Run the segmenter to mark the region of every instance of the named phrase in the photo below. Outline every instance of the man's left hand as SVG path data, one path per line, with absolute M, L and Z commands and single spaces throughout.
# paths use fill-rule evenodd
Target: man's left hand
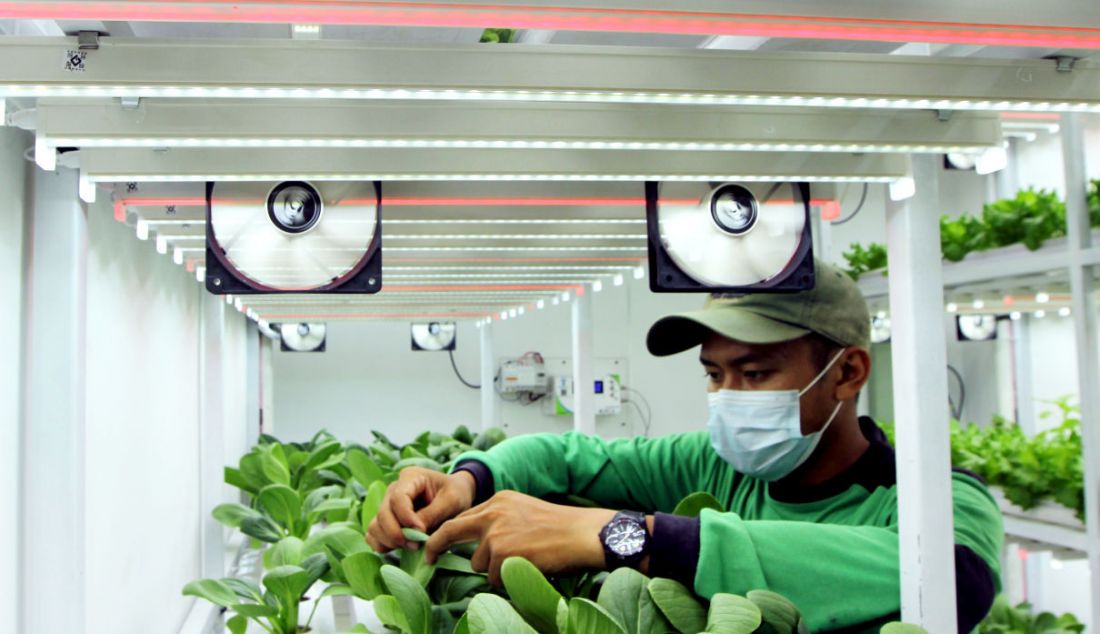
M 603 547 L 598 533 L 614 516 L 614 511 L 558 505 L 512 491 L 501 491 L 486 502 L 470 509 L 444 523 L 433 533 L 425 546 L 426 561 L 434 563 L 439 554 L 458 543 L 481 542 L 470 561 L 473 569 L 480 572 L 488 572 L 490 584 L 500 585 L 500 570 L 504 559 L 513 556 L 523 556 L 545 574 L 557 574 L 592 568 L 601 569 L 605 566 Z

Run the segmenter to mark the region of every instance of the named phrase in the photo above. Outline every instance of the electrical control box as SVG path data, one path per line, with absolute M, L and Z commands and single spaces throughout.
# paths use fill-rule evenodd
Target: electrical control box
M 595 412 L 596 416 L 612 416 L 620 414 L 622 409 L 621 378 L 616 373 L 596 376 L 590 389 L 594 400 Z M 553 384 L 552 415 L 569 415 L 573 414 L 574 390 L 574 382 L 571 376 L 559 375 L 553 377 Z
M 532 394 L 546 394 L 549 388 L 549 381 L 543 362 L 527 359 L 502 361 L 500 368 L 498 391 L 503 394 L 527 393 Z

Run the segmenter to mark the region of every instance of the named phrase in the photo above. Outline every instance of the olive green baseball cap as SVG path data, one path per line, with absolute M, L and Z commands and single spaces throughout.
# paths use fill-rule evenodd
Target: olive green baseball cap
M 647 348 L 655 356 L 666 356 L 696 347 L 713 332 L 737 341 L 754 344 L 780 343 L 816 333 L 839 345 L 870 347 L 870 315 L 865 299 L 854 281 L 837 267 L 815 259 L 815 287 L 811 290 L 795 293 L 753 293 L 742 295 L 712 294 L 706 301 L 702 310 L 675 314 L 662 318 L 651 327 L 647 336 Z

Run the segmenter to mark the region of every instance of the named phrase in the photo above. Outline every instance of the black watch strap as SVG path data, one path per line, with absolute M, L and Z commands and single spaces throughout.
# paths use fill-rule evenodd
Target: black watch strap
M 651 542 L 651 537 L 648 530 L 645 514 L 640 512 L 623 510 L 617 513 L 603 528 L 600 533 L 600 537 L 605 556 L 606 570 L 614 570 L 621 567 L 629 567 L 636 568 L 643 558 L 648 554 Z M 623 554 L 615 550 L 609 543 L 608 538 L 612 529 L 616 527 L 640 531 L 643 541 L 640 549 L 630 554 Z

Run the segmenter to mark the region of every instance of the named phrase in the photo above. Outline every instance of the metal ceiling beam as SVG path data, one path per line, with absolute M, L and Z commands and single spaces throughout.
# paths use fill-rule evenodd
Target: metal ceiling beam
M 1053 60 L 951 59 L 900 56 L 700 50 L 531 46 L 376 47 L 350 42 L 255 41 L 250 42 L 105 40 L 97 51 L 90 51 L 79 73 L 66 69 L 64 52 L 76 47 L 73 38 L 6 38 L 0 42 L 0 97 L 133 97 L 329 99 L 639 103 L 660 103 L 682 106 L 710 105 L 967 110 L 1100 111 L 1100 63 L 1080 59 L 1069 72 L 1059 72 Z
M 151 21 L 344 24 L 454 27 L 482 27 L 505 24 L 512 28 L 824 39 L 872 41 L 920 41 L 946 43 L 1100 49 L 1100 8 L 1093 3 L 1036 3 L 1025 0 L 1004 0 L 996 4 L 951 2 L 947 0 L 884 0 L 871 4 L 854 0 L 837 0 L 807 11 L 806 3 L 778 3 L 756 0 L 725 2 L 718 0 L 681 0 L 673 7 L 661 0 L 595 0 L 571 8 L 553 0 L 497 0 L 491 3 L 462 0 L 412 0 L 405 2 L 314 0 L 309 1 L 167 0 L 140 2 L 133 0 L 102 0 L 95 2 L 75 0 L 17 0 L 0 2 L 0 18 L 75 19 Z
M 662 105 L 503 103 L 466 103 L 382 102 L 351 104 L 340 102 L 231 101 L 149 100 L 136 109 L 124 109 L 114 100 L 96 100 L 92 104 L 48 98 L 37 105 L 37 133 L 50 147 L 375 147 L 613 149 L 713 151 L 948 152 L 973 151 L 1001 146 L 1000 120 L 995 113 L 959 113 L 945 121 L 928 111 L 845 110 L 690 108 Z
M 79 151 L 82 176 L 92 182 L 184 181 L 374 180 L 451 181 L 470 180 L 647 181 L 796 180 L 846 182 L 894 182 L 909 176 L 909 156 L 894 154 L 869 155 L 765 152 L 684 152 L 671 157 L 668 153 L 613 150 L 560 151 L 554 150 L 479 150 L 475 151 L 312 149 L 279 150 L 182 148 L 169 150 L 94 148 Z

